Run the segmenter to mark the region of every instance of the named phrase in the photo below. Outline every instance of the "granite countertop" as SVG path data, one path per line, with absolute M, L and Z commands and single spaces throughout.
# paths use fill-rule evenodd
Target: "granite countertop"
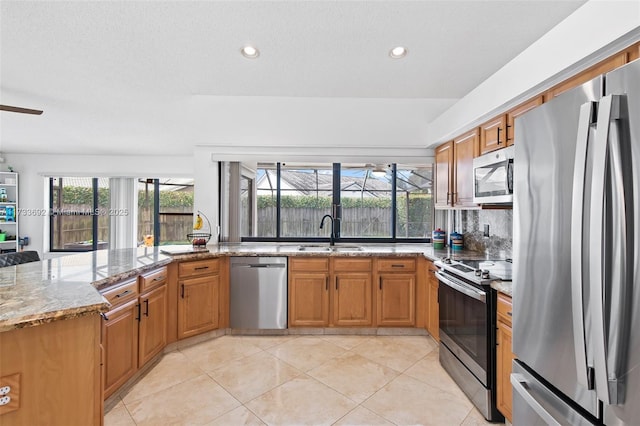
M 330 246 L 326 243 L 262 243 L 246 242 L 242 243 L 221 243 L 217 245 L 210 245 L 205 248 L 209 251 L 197 251 L 186 253 L 180 253 L 183 246 L 170 246 L 162 247 L 163 250 L 176 251 L 170 256 L 176 261 L 202 259 L 223 256 L 308 256 L 312 257 L 323 256 L 340 257 L 385 256 L 411 256 L 422 255 L 431 260 L 437 260 L 443 257 L 451 257 L 455 259 L 485 259 L 484 255 L 467 250 L 455 251 L 448 249 L 437 250 L 429 243 L 420 244 L 412 243 L 403 244 L 399 243 L 337 243 L 331 251 L 325 250 Z M 352 250 L 354 246 L 361 247 L 361 250 Z M 308 250 L 300 250 L 300 247 L 308 247 Z
M 503 281 L 497 280 L 492 282 L 491 283 L 491 288 L 492 288 L 498 291 L 511 297 L 512 297 L 512 293 L 513 283 L 512 281 Z
M 0 268 L 0 332 L 18 328 L 33 326 L 62 319 L 67 319 L 98 312 L 107 312 L 109 305 L 98 291 L 119 281 L 172 262 L 171 257 L 161 254 L 157 248 L 132 248 L 134 249 L 104 250 L 71 255 L 19 265 Z
M 483 254 L 466 250 L 454 251 L 449 249 L 437 250 L 430 244 L 378 244 L 338 243 L 332 251 L 326 251 L 328 243 L 223 243 L 207 246 L 206 251 L 192 250 L 191 246 L 170 246 L 96 251 L 66 256 L 14 266 L 0 268 L 0 332 L 100 312 L 107 312 L 109 303 L 100 295 L 99 291 L 123 280 L 174 261 L 203 259 L 224 256 L 387 256 L 423 256 L 432 261 L 448 256 L 454 259 L 485 259 Z M 176 251 L 170 255 L 162 254 L 161 250 Z M 299 246 L 306 246 L 307 250 L 300 251 Z M 362 248 L 354 251 L 354 246 Z

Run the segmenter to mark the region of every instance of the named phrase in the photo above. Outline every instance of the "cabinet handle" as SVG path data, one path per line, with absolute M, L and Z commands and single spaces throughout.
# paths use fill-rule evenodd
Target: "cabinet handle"
M 121 293 L 116 295 L 115 297 L 118 298 L 123 297 L 127 295 L 132 293 L 132 291 L 131 290 L 127 290 Z
M 137 317 L 135 319 L 138 321 L 142 320 L 141 319 L 141 305 L 139 302 L 136 306 L 137 310 Z
M 104 313 L 100 313 L 100 315 L 105 321 L 109 321 L 109 320 L 108 316 Z
M 509 136 L 509 129 L 513 126 L 507 125 L 506 128 L 505 132 L 506 134 L 506 141 L 508 141 L 512 139 Z
M 163 276 L 159 276 L 161 277 L 157 277 L 152 280 L 155 282 L 163 281 L 166 278 Z
M 144 315 L 148 317 L 149 315 L 149 299 L 147 299 L 144 301 L 145 305 L 145 311 Z
M 181 298 L 185 299 L 184 298 L 184 293 L 185 291 L 184 284 L 181 284 Z
M 497 144 L 499 145 L 501 144 L 500 137 L 501 128 L 499 126 L 497 129 Z
M 329 276 L 325 277 L 325 290 L 328 291 L 328 285 L 329 277 L 327 277 Z
M 336 275 L 335 280 L 335 289 L 338 290 L 338 278 Z
M 404 265 L 402 264 L 392 264 L 391 267 L 394 268 L 404 268 Z
M 510 311 L 506 313 L 508 314 L 507 315 L 511 317 L 512 317 L 512 312 Z
M 204 266 L 200 267 L 195 267 L 194 270 L 204 270 L 209 269 L 209 266 Z
M 379 289 L 382 290 L 382 277 L 379 277 Z

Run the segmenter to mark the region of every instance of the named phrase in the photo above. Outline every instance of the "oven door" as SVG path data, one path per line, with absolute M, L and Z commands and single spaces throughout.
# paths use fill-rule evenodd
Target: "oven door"
M 487 293 L 481 289 L 456 278 L 450 274 L 441 271 L 436 273 L 438 279 L 442 285 L 439 286 L 439 325 L 441 342 L 469 369 L 484 386 L 488 387 L 488 364 L 487 353 L 489 321 L 487 305 Z

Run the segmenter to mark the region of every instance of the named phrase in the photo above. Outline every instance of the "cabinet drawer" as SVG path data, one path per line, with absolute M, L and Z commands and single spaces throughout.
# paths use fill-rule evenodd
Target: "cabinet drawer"
M 329 257 L 319 258 L 305 258 L 289 257 L 289 269 L 292 271 L 328 271 L 329 267 Z
M 370 272 L 372 269 L 372 260 L 369 258 L 361 258 L 357 259 L 351 258 L 334 258 L 333 261 L 334 271 L 339 272 Z
M 112 305 L 111 309 L 132 300 L 137 299 L 138 295 L 138 284 L 137 277 L 130 280 L 120 283 L 101 292 L 101 293 L 108 301 Z
M 377 269 L 380 272 L 398 272 L 415 271 L 416 267 L 416 258 L 384 258 L 378 260 L 378 264 Z
M 512 324 L 512 299 L 508 296 L 502 293 L 498 293 L 497 302 L 497 312 L 498 320 L 503 322 L 509 326 L 513 325 Z
M 219 272 L 219 259 L 208 259 L 206 260 L 183 262 L 179 264 L 179 277 L 181 278 L 206 274 L 215 273 Z
M 163 267 L 152 271 L 140 276 L 140 291 L 141 293 L 147 290 L 165 283 L 167 278 L 167 268 Z

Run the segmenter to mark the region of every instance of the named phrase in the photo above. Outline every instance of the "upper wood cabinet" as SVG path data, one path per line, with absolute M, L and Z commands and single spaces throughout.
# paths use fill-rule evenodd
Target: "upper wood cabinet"
M 514 144 L 515 128 L 515 118 L 520 116 L 543 103 L 543 96 L 541 95 L 528 101 L 509 111 L 506 116 L 507 123 L 505 132 L 506 140 L 506 145 L 510 146 Z
M 453 207 L 473 207 L 477 205 L 473 203 L 473 159 L 479 155 L 479 129 L 477 128 L 462 135 L 454 140 L 454 176 Z
M 627 63 L 628 57 L 628 52 L 624 51 L 609 58 L 582 72 L 566 80 L 549 90 L 545 96 L 545 101 L 548 101 L 553 98 L 598 76 L 613 70 Z
M 628 56 L 627 59 L 628 62 L 631 62 L 640 58 L 640 43 L 636 43 L 636 44 L 630 47 L 627 51 Z
M 501 115 L 487 122 L 480 126 L 480 144 L 479 153 L 484 154 L 491 151 L 505 147 L 507 142 L 506 130 L 507 126 L 507 115 Z
M 436 191 L 434 204 L 436 208 L 461 207 L 475 207 L 473 200 L 473 159 L 479 155 L 479 129 L 477 128 L 451 141 L 437 147 L 435 151 L 436 163 Z
M 452 204 L 451 197 L 453 182 L 454 157 L 453 150 L 453 140 L 437 147 L 435 151 L 435 165 L 436 169 L 435 174 L 436 182 L 435 201 L 434 203 L 435 207 L 440 207 L 444 208 L 448 207 Z

